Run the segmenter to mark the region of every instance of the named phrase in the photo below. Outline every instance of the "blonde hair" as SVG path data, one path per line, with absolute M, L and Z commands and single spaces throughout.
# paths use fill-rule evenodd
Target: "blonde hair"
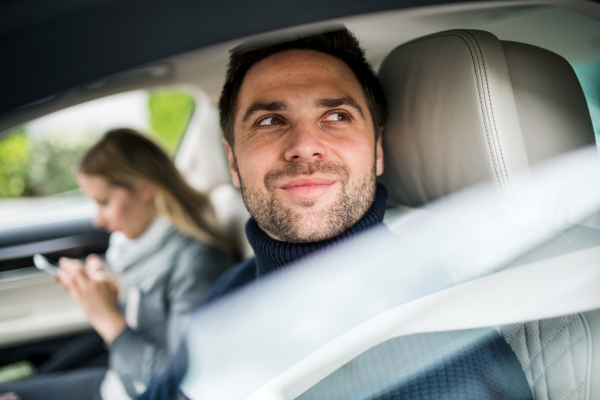
M 131 129 L 116 129 L 108 132 L 83 156 L 78 169 L 79 173 L 92 176 L 101 176 L 112 184 L 132 190 L 142 181 L 147 181 L 155 188 L 153 204 L 157 215 L 168 220 L 184 234 L 233 253 L 233 246 L 221 229 L 217 221 L 212 204 L 207 195 L 192 188 L 185 180 L 167 154 L 150 139 Z

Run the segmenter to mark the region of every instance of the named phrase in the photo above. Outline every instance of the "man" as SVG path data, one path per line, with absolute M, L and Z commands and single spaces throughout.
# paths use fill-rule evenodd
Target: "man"
M 314 36 L 309 42 L 296 41 L 297 45 L 312 46 L 311 50 L 302 49 L 282 50 L 287 46 L 295 47 L 294 42 L 251 50 L 241 47 L 233 50 L 229 71 L 220 102 L 221 120 L 230 169 L 235 187 L 241 188 L 245 204 L 252 217 L 246 228 L 249 239 L 255 250 L 256 257 L 245 262 L 220 281 L 207 300 L 212 300 L 272 270 L 280 267 L 319 248 L 327 246 L 382 221 L 387 194 L 382 186 L 376 199 L 376 176 L 383 172 L 383 152 L 381 142 L 381 131 L 385 116 L 385 100 L 379 82 L 366 62 L 355 40 L 345 31 Z M 338 49 L 330 48 L 334 42 L 344 44 Z M 275 252 L 262 250 L 267 248 L 278 248 Z
M 229 68 L 219 105 L 225 144 L 234 185 L 241 188 L 244 201 L 252 217 L 245 228 L 256 256 L 231 269 L 215 285 L 203 304 L 211 302 L 299 259 L 382 224 L 387 196 L 386 188 L 376 183 L 376 177 L 383 172 L 382 130 L 386 115 L 383 91 L 356 40 L 345 28 L 334 31 L 280 42 L 265 46 L 241 45 L 232 51 Z M 141 399 L 173 399 L 186 367 L 185 354 L 183 350 L 164 374 L 155 381 Z M 509 363 L 520 372 L 522 379 L 490 385 L 502 396 L 515 385 L 528 388 L 518 362 L 505 341 L 498 336 L 493 349 L 486 348 L 476 350 L 492 359 L 498 349 L 511 353 Z M 425 378 L 436 382 L 447 371 L 443 368 Z M 464 369 L 464 359 L 445 368 Z

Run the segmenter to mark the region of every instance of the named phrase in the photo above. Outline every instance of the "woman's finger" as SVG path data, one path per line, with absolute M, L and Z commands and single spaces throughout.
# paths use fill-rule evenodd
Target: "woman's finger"
M 59 261 L 59 268 L 57 277 L 61 283 L 64 287 L 68 288 L 72 287 L 72 279 L 67 280 L 67 278 L 75 276 L 83 271 L 82 264 L 79 260 L 76 260 L 62 257 Z
M 74 271 L 79 270 L 83 268 L 83 264 L 80 260 L 61 257 L 59 260 L 59 264 L 60 268 L 70 271 Z
M 90 279 L 88 275 L 85 271 L 84 269 L 77 269 L 79 270 L 72 271 L 72 279 L 74 283 L 74 285 L 78 287 L 81 290 L 85 290 L 88 285 L 89 287 L 89 283 Z
M 81 292 L 85 292 L 88 285 L 90 279 L 86 273 L 83 268 L 70 268 L 66 267 L 65 269 L 61 268 L 59 271 L 59 278 L 64 285 L 70 292 L 74 290 Z
M 86 257 L 85 268 L 89 270 L 102 270 L 103 268 L 102 261 L 99 256 L 95 254 L 91 254 Z
M 71 272 L 61 267 L 60 269 L 59 267 L 58 273 L 56 276 L 56 278 L 61 285 L 62 286 L 67 290 L 70 290 L 73 285 L 73 281 Z
M 95 254 L 90 254 L 86 259 L 85 267 L 86 271 L 90 277 L 92 279 L 97 281 L 109 279 L 109 275 L 105 271 L 103 263 L 100 257 Z

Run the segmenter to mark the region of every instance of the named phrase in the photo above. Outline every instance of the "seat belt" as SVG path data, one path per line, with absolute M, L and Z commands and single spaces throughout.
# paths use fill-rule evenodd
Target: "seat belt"
M 399 306 L 381 314 L 346 332 L 308 356 L 249 396 L 247 400 L 283 400 L 294 399 L 336 370 L 364 352 L 390 339 L 413 334 L 455 331 L 504 325 L 550 318 L 600 309 L 600 246 L 590 249 L 555 257 L 496 273 L 455 286 Z

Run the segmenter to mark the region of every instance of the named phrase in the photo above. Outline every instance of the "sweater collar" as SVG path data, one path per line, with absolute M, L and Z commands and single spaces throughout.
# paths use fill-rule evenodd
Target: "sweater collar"
M 280 268 L 285 265 L 349 238 L 357 234 L 380 224 L 383 221 L 388 193 L 384 186 L 378 183 L 374 201 L 367 213 L 354 225 L 337 237 L 322 241 L 307 243 L 294 243 L 278 241 L 270 237 L 261 229 L 252 217 L 246 224 L 246 233 L 249 241 L 255 253 L 255 260 L 257 271 L 257 278 Z

